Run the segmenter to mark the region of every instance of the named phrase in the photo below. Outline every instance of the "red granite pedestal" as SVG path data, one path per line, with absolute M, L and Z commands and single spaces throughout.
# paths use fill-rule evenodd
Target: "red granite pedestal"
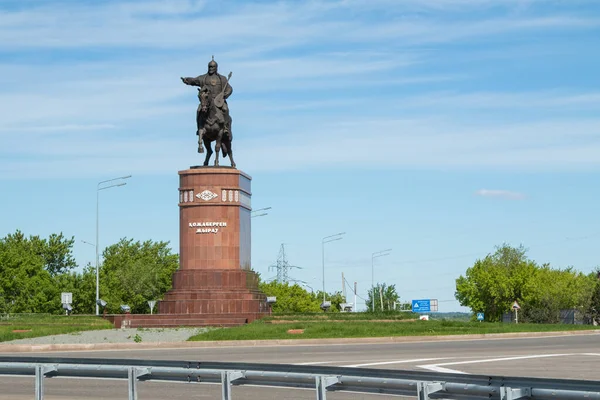
M 180 223 L 180 267 L 173 277 L 173 287 L 158 304 L 158 315 L 115 315 L 107 317 L 118 327 L 215 326 L 233 326 L 250 322 L 266 314 L 269 310 L 265 295 L 258 290 L 258 277 L 251 269 L 251 177 L 239 170 L 231 168 L 202 167 L 179 171 L 180 180 L 179 195 Z

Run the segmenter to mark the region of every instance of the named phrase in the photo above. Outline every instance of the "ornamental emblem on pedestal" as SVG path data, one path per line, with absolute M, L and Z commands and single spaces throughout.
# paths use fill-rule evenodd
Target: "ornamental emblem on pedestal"
M 195 196 L 205 201 L 209 201 L 219 196 L 215 193 L 214 193 L 209 190 L 205 190 L 200 193 L 199 193 Z

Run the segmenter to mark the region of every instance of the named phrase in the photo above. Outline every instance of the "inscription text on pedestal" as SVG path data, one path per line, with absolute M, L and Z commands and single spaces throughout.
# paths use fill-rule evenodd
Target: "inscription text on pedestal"
M 224 222 L 190 222 L 189 225 L 190 228 L 196 228 L 196 233 L 215 233 L 215 234 L 219 232 L 219 227 L 226 227 L 228 223 Z

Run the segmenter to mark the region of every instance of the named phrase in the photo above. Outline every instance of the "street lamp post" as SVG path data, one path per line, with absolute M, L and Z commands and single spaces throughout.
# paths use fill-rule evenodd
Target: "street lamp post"
M 323 305 L 325 302 L 325 298 L 326 300 L 325 293 L 325 257 L 324 252 L 325 248 L 325 244 L 334 241 L 341 240 L 343 234 L 344 236 L 345 232 L 341 232 L 336 234 L 325 237 L 322 240 L 322 270 L 323 292 Z
M 391 249 L 387 249 L 385 250 L 384 250 L 372 253 L 372 305 L 372 312 L 374 312 L 375 297 L 374 284 L 374 259 L 380 257 L 386 256 L 393 250 Z
M 131 177 L 131 175 L 129 175 L 99 182 L 97 185 L 97 196 L 96 219 L 96 244 L 95 242 L 96 252 L 95 268 L 96 276 L 96 315 L 99 315 L 99 307 L 98 303 L 99 297 L 99 194 L 101 190 L 122 186 L 126 185 L 126 182 L 116 182 L 106 186 L 103 186 L 103 184 L 116 181 L 127 179 Z

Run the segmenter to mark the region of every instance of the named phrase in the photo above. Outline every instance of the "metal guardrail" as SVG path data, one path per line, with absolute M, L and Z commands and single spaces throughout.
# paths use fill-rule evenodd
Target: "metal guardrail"
M 576 399 L 600 400 L 600 381 L 573 380 L 474 375 L 380 369 L 272 364 L 183 361 L 150 361 L 146 360 L 15 357 L 0 357 L 0 376 L 13 375 L 27 375 L 35 377 L 35 400 L 42 400 L 44 396 L 44 379 L 56 376 L 78 378 L 108 378 L 127 379 L 129 400 L 138 400 L 137 384 L 141 381 L 163 381 L 197 383 L 222 383 L 222 400 L 231 400 L 231 385 L 257 385 L 277 387 L 300 387 L 316 389 L 316 400 L 325 400 L 327 391 L 341 391 L 416 396 L 418 400 L 441 399 L 493 399 L 506 400 L 529 399 L 567 400 Z

